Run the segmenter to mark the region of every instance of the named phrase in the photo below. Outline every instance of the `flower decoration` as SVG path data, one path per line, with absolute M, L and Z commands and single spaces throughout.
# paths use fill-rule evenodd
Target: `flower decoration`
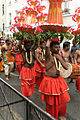
M 24 42 L 29 41 L 27 42 L 32 41 L 28 38 L 24 40 Z
M 49 15 L 47 14 L 46 14 L 40 13 L 42 14 L 38 14 L 37 18 L 37 22 L 43 24 L 45 22 L 45 18 Z
M 47 24 L 49 23 L 45 24 L 46 23 L 39 25 L 41 29 L 45 32 L 50 31 L 48 30 L 55 32 L 60 32 L 64 33 L 68 31 L 69 28 L 70 30 L 70 26 L 57 24 Z
M 40 2 L 37 0 L 27 0 L 27 2 L 29 5 L 34 7 L 35 9 L 35 7 L 40 5 Z
M 72 18 L 72 20 L 78 23 L 79 25 L 80 19 L 80 7 L 79 7 L 75 10 L 75 14 Z
M 14 18 L 15 22 L 19 19 L 19 16 L 17 16 Z
M 71 0 L 49 0 L 51 3 L 51 1 L 58 2 L 64 2 L 73 1 Z
M 80 34 L 80 7 L 79 7 L 75 10 L 75 14 L 72 18 L 73 21 L 77 22 L 77 24 L 75 28 L 72 32 L 73 35 L 78 36 L 76 35 Z M 77 38 L 76 37 L 76 39 L 77 39 Z
M 40 13 L 41 12 L 46 9 L 46 6 L 38 6 L 37 9 Z
M 58 42 L 59 40 L 59 38 L 51 38 L 53 39 L 49 39 L 54 42 Z
M 17 12 L 20 17 L 24 16 L 25 12 L 22 10 L 23 11 L 19 11 Z
M 39 27 L 41 26 L 38 26 L 34 28 L 36 29 L 35 33 L 38 34 L 39 32 L 43 32 L 43 30 Z

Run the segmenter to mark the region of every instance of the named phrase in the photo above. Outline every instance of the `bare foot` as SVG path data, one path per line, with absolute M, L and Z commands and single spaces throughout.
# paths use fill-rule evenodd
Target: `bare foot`
M 58 120 L 66 120 L 66 118 L 62 116 L 58 118 L 60 119 Z
M 6 76 L 6 80 L 9 80 L 8 76 L 7 78 Z

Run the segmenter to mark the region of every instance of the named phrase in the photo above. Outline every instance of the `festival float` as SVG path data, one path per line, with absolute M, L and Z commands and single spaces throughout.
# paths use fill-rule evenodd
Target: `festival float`
M 12 28 L 9 30 L 11 31 L 17 35 L 19 36 L 17 37 L 18 39 L 20 35 L 21 36 L 24 36 L 19 38 L 22 39 L 22 38 L 25 39 L 29 38 L 32 39 L 36 39 L 35 36 L 40 40 L 42 39 L 47 40 L 49 38 L 54 37 L 58 37 L 59 35 L 60 39 L 60 42 L 62 42 L 63 38 L 66 37 L 67 39 L 71 39 L 72 37 L 70 33 L 67 33 L 68 29 L 70 29 L 70 26 L 64 25 L 63 24 L 62 11 L 62 7 L 61 9 L 62 2 L 66 2 L 71 0 L 49 0 L 50 3 L 48 15 L 43 13 L 43 10 L 47 8 L 43 5 L 41 5 L 41 1 L 42 1 L 44 0 L 39 1 L 41 0 L 27 0 L 28 6 L 24 7 L 21 11 L 18 11 L 18 16 L 17 16 L 14 18 L 15 22 L 15 24 L 12 24 Z M 46 18 L 47 20 L 47 21 L 45 20 Z
M 71 1 L 73 0 L 49 0 L 49 4 L 50 2 L 49 6 L 49 10 L 47 19 L 47 23 L 41 24 L 39 24 L 39 27 L 44 31 L 40 33 L 39 33 L 38 37 L 41 36 L 39 37 L 43 36 L 43 39 L 47 39 L 53 37 L 60 37 L 60 42 L 62 42 L 65 36 L 67 39 L 71 39 L 72 37 L 72 35 L 68 32 L 67 32 L 70 28 L 71 27 L 67 25 L 63 25 L 62 10 L 62 2 L 66 2 Z
M 78 24 L 73 28 L 72 27 L 72 31 L 71 31 L 74 36 L 73 42 L 78 43 L 79 43 L 80 39 L 80 7 L 78 7 L 75 11 L 75 15 L 73 15 L 72 20 Z
M 26 39 L 30 38 L 29 39 L 34 41 L 35 43 L 36 39 L 36 33 L 41 32 L 42 32 L 42 28 L 41 30 L 40 27 L 36 27 L 39 25 L 37 24 L 43 24 L 45 21 L 45 19 L 47 15 L 48 14 L 44 14 L 42 11 L 46 8 L 45 6 L 41 6 L 40 2 L 42 1 L 38 0 L 27 0 L 28 6 L 24 7 L 21 11 L 18 11 L 18 16 L 17 16 L 14 18 L 15 22 L 15 24 L 12 24 L 12 26 L 10 30 L 12 33 L 13 31 L 14 36 L 18 39 L 22 40 Z

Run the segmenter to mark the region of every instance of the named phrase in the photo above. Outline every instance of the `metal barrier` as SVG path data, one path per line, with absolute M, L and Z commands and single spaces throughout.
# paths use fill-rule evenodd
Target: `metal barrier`
M 26 97 L 24 96 L 14 88 L 7 83 L 2 79 L 0 77 L 0 120 L 55 120 L 51 115 L 44 111 L 30 100 Z

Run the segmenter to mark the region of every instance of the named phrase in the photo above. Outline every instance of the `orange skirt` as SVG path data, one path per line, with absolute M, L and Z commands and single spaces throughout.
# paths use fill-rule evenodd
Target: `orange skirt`
M 69 88 L 66 83 L 64 79 L 60 76 L 58 78 L 54 78 L 45 76 L 40 85 L 39 90 L 41 93 L 41 97 L 42 101 L 44 101 L 49 104 L 51 105 L 55 104 L 58 105 L 66 102 L 70 100 L 70 97 L 67 91 Z
M 34 89 L 35 77 L 35 71 L 34 67 L 30 68 L 25 67 L 23 66 L 20 73 L 21 82 L 21 86 L 22 94 L 27 97 L 28 97 L 32 96 L 30 95 L 34 93 Z

